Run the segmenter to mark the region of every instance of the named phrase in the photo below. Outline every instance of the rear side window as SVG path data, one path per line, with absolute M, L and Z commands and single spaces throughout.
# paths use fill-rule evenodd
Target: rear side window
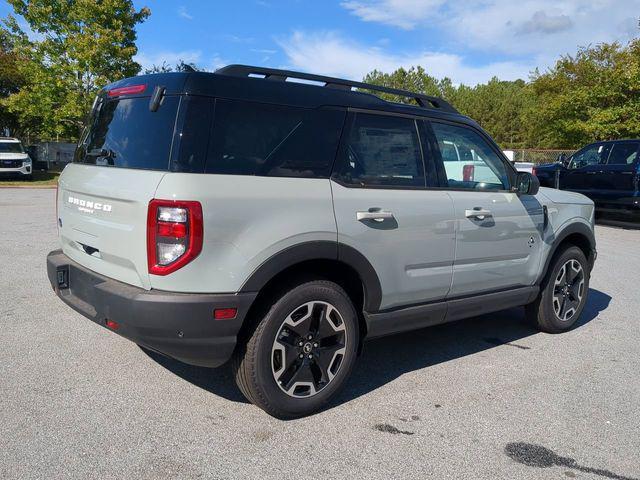
M 181 100 L 173 143 L 172 152 L 171 172 L 202 173 L 205 166 L 213 117 L 214 99 L 206 97 L 194 96 L 184 96 Z
M 640 143 L 617 143 L 613 145 L 607 164 L 629 165 L 633 164 L 636 159 L 638 150 Z
M 425 178 L 420 142 L 414 119 L 381 115 L 357 113 L 353 116 L 349 133 L 340 150 L 340 161 L 334 177 L 348 184 L 365 187 L 425 187 Z
M 90 117 L 88 125 L 75 156 L 75 162 L 107 166 L 136 169 L 167 170 L 169 166 L 170 151 L 179 99 L 175 96 L 166 96 L 158 110 L 152 113 L 149 108 L 149 97 L 121 98 L 99 101 Z
M 223 174 L 292 177 L 328 177 L 335 155 L 344 119 L 345 113 L 339 110 L 321 109 L 316 110 L 240 101 L 217 100 L 215 106 L 215 115 L 205 170 L 206 173 Z

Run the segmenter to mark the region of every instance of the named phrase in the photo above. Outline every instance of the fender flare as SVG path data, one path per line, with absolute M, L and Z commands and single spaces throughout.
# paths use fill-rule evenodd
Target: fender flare
M 551 261 L 557 252 L 560 245 L 567 237 L 574 234 L 578 234 L 586 238 L 589 244 L 591 252 L 587 255 L 587 259 L 592 267 L 595 260 L 596 252 L 596 243 L 595 236 L 592 229 L 584 223 L 578 222 L 574 222 L 562 229 L 559 233 L 554 235 L 553 241 L 542 270 L 536 284 L 539 285 L 545 277 L 548 271 Z
M 311 241 L 289 247 L 273 255 L 260 265 L 246 280 L 239 291 L 240 293 L 251 292 L 258 292 L 274 277 L 285 270 L 302 262 L 316 260 L 331 260 L 340 262 L 352 268 L 358 275 L 362 282 L 364 290 L 364 310 L 370 312 L 378 311 L 381 303 L 382 290 L 379 278 L 374 268 L 364 255 L 354 248 L 341 243 L 329 241 Z

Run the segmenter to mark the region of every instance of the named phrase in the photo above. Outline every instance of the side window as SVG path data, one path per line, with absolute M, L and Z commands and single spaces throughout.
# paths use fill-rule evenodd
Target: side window
M 610 150 L 610 145 L 597 144 L 585 148 L 579 151 L 572 156 L 568 167 L 570 169 L 575 169 L 597 164 L 605 163 Z
M 509 189 L 509 182 L 506 167 L 503 161 L 480 135 L 469 128 L 447 124 L 431 122 L 431 126 L 437 142 L 449 188 L 502 189 Z
M 613 145 L 611 152 L 608 159 L 608 164 L 631 165 L 636 160 L 638 149 L 640 145 L 639 143 L 618 143 Z
M 214 100 L 211 98 L 195 96 L 184 96 L 181 101 L 173 140 L 171 170 L 175 172 L 202 173 L 206 160 L 213 110 Z
M 240 101 L 216 100 L 213 130 L 205 169 L 205 173 L 291 177 L 328 178 L 337 147 L 345 115 L 344 111 L 336 110 L 316 110 Z
M 358 113 L 353 116 L 348 136 L 341 146 L 338 168 L 334 175 L 346 183 L 359 186 L 420 187 L 426 186 L 421 149 L 415 121 L 408 118 Z

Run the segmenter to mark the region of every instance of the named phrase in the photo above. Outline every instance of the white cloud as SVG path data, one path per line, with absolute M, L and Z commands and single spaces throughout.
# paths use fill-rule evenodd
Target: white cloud
M 438 9 L 446 2 L 443 0 L 348 0 L 341 3 L 343 7 L 349 10 L 364 21 L 384 23 L 405 29 L 412 29 L 418 24 L 428 19 L 430 15 L 438 12 Z
M 178 9 L 178 14 L 179 16 L 188 20 L 193 20 L 194 17 L 190 14 L 188 12 L 185 6 L 180 6 Z
M 640 0 L 469 0 L 462 2 L 446 2 L 439 0 L 348 0 L 342 2 L 342 6 L 364 21 L 381 23 L 405 29 L 427 28 L 467 49 L 506 53 L 512 55 L 538 55 L 548 58 L 556 58 L 559 54 L 575 52 L 577 46 L 615 41 L 625 41 L 638 34 L 637 23 Z
M 469 65 L 464 58 L 458 55 L 425 50 L 405 53 L 390 53 L 378 47 L 368 47 L 349 40 L 334 32 L 322 32 L 308 33 L 297 31 L 287 38 L 277 40 L 289 60 L 289 67 L 320 74 L 345 77 L 359 81 L 369 72 L 375 69 L 386 72 L 390 72 L 400 67 L 423 66 L 427 73 L 437 78 L 450 77 L 454 82 L 473 85 L 487 81 L 495 76 L 505 80 L 521 78 L 526 79 L 533 68 L 533 64 L 508 61 L 502 62 L 494 62 L 480 66 Z
M 213 72 L 218 69 L 222 67 L 226 66 L 232 63 L 222 57 L 218 54 L 214 54 L 214 55 L 209 61 L 208 65 L 204 66 L 204 70 L 211 72 Z
M 141 52 L 134 57 L 134 60 L 140 64 L 143 69 L 150 68 L 154 65 L 159 66 L 165 63 L 170 66 L 175 66 L 181 60 L 187 63 L 193 63 L 197 65 L 201 61 L 202 53 L 199 51 L 186 50 L 184 51 L 165 51 L 153 53 Z

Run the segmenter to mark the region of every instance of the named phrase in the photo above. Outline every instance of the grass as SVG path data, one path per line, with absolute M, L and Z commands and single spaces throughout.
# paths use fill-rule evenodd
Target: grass
M 0 175 L 0 187 L 41 187 L 56 186 L 60 172 L 53 172 L 33 171 L 33 178 L 31 181 L 19 178 L 3 179 Z

